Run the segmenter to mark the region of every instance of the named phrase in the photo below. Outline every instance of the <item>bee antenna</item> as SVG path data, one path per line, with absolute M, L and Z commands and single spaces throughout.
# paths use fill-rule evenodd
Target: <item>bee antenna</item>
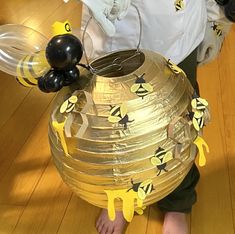
M 160 169 L 157 175 L 158 177 L 161 173 L 161 170 Z
M 196 91 L 195 89 L 192 97 L 194 98 L 198 98 L 199 96 Z

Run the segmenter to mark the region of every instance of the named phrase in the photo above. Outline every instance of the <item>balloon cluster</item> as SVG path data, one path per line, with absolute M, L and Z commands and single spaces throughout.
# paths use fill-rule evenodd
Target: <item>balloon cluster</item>
M 43 76 L 38 79 L 38 86 L 41 91 L 46 92 L 56 92 L 62 88 L 63 86 L 67 86 L 71 84 L 79 78 L 80 72 L 76 66 L 82 58 L 83 52 L 83 48 L 81 43 L 79 39 L 71 34 L 65 34 L 61 35 L 58 35 L 52 38 L 49 42 L 46 49 L 46 58 L 52 69 Z

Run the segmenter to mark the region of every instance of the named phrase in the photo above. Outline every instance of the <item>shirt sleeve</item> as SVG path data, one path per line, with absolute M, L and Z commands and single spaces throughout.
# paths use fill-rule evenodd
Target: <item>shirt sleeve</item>
M 220 29 L 221 28 L 223 35 L 226 35 L 229 31 L 233 23 L 229 20 L 227 18 L 225 15 L 224 11 L 224 7 L 219 5 L 215 0 L 206 0 L 207 16 L 207 22 L 213 24 L 219 25 Z

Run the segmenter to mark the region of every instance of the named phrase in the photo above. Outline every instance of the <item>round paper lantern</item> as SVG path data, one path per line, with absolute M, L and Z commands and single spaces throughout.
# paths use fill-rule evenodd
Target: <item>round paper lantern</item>
M 201 155 L 199 163 L 204 164 L 202 145 L 207 146 L 203 139 L 198 135 L 206 120 L 207 112 L 207 102 L 196 95 L 184 72 L 170 61 L 158 54 L 144 50 L 137 52 L 134 49 L 112 53 L 97 59 L 90 63 L 94 74 L 86 70 L 81 71 L 80 82 L 64 89 L 58 93 L 51 116 L 49 135 L 51 149 L 55 164 L 62 178 L 79 197 L 98 207 L 107 208 L 111 219 L 115 219 L 115 210 L 123 210 L 124 216 L 129 222 L 132 218 L 135 210 L 141 210 L 145 207 L 163 198 L 175 189 L 183 180 L 194 162 L 198 147 Z

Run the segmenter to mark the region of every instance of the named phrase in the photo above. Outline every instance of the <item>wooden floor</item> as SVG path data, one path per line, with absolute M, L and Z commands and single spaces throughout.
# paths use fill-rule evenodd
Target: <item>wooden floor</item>
M 7 233 L 32 234 L 36 233 L 49 234 L 55 233 L 66 234 L 96 234 L 94 224 L 100 209 L 90 205 L 76 197 L 71 191 L 61 180 L 51 160 L 47 138 L 47 125 L 51 102 L 54 96 L 40 93 L 37 88 L 29 89 L 19 86 L 12 77 L 0 72 L 0 190 L 0 234 Z M 198 75 L 201 89 L 201 95 L 209 100 L 211 106 L 212 122 L 206 129 L 204 133 L 211 150 L 206 167 L 200 169 L 201 173 L 201 178 L 198 188 L 198 200 L 189 219 L 192 234 L 233 234 L 235 230 L 235 108 L 235 29 L 234 27 L 226 40 L 222 51 L 218 59 L 212 63 L 199 69 Z M 34 28 L 50 37 L 50 27 L 54 21 L 68 19 L 75 25 L 79 26 L 80 16 L 80 5 L 73 1 L 66 5 L 60 0 L 43 0 L 39 1 L 33 0 L 2 0 L 0 8 L 0 23 L 20 23 Z M 128 228 L 126 234 L 152 234 L 161 233 L 162 219 L 161 212 L 150 206 L 143 216 L 136 216 Z

